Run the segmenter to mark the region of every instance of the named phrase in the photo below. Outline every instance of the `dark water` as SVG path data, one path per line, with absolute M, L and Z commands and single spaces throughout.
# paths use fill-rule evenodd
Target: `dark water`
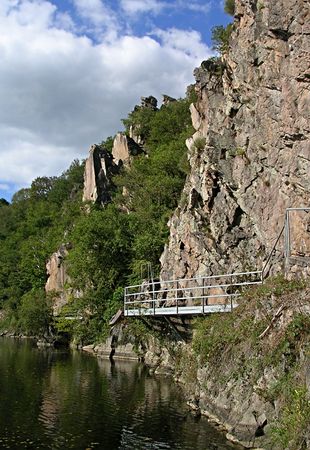
M 112 366 L 108 360 L 98 360 L 90 355 L 74 352 L 36 349 L 31 342 L 0 338 L 0 449 L 104 449 L 108 450 L 119 449 L 147 450 L 172 449 L 226 450 L 234 448 L 225 441 L 224 437 L 211 427 L 205 418 L 195 419 L 187 409 L 178 387 L 168 378 L 150 376 L 142 364 L 127 362 L 117 362 Z

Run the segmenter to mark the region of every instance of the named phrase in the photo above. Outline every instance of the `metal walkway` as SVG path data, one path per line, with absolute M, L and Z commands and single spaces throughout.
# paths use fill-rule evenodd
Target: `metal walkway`
M 303 260 L 310 259 L 310 249 L 303 248 L 306 244 L 302 241 L 302 247 L 293 251 L 294 237 L 291 223 L 293 219 L 292 215 L 301 213 L 310 214 L 310 207 L 302 207 L 298 208 L 286 208 L 284 224 L 269 254 L 262 270 L 258 271 L 235 273 L 165 281 L 161 280 L 154 280 L 150 264 L 146 264 L 148 278 L 152 280 L 138 285 L 126 287 L 124 295 L 124 317 L 142 316 L 199 315 L 220 312 L 231 312 L 237 305 L 237 299 L 245 288 L 252 285 L 261 284 L 268 273 L 273 256 L 283 234 L 285 268 L 289 267 L 290 261 L 302 255 Z M 300 229 L 300 220 L 294 224 Z
M 240 296 L 243 289 L 251 285 L 262 284 L 263 278 L 263 271 L 254 271 L 250 272 L 234 273 L 229 274 L 174 280 L 145 282 L 139 285 L 129 286 L 125 288 L 124 301 L 124 316 L 160 316 L 183 315 L 196 315 L 223 312 L 230 312 L 233 308 L 237 306 L 237 297 Z

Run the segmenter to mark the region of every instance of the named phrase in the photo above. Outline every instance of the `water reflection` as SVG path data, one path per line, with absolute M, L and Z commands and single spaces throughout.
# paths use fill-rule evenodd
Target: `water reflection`
M 2 338 L 0 342 L 0 448 L 23 449 L 93 449 L 120 450 L 124 449 L 145 450 L 151 449 L 202 450 L 213 449 L 224 450 L 234 448 L 225 441 L 224 437 L 212 429 L 205 418 L 197 420 L 188 411 L 180 395 L 179 388 L 167 378 L 150 376 L 144 366 L 138 363 L 118 361 L 112 366 L 109 360 L 98 360 L 94 357 L 76 352 L 68 352 L 49 350 L 39 350 L 27 342 L 20 342 Z

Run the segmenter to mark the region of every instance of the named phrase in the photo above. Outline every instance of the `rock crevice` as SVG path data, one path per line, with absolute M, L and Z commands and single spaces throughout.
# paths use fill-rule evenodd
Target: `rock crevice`
M 260 270 L 283 226 L 286 207 L 310 207 L 309 162 L 310 156 L 309 129 L 310 94 L 309 87 L 309 28 L 310 18 L 309 5 L 302 0 L 273 2 L 265 1 L 262 7 L 248 0 L 236 0 L 236 15 L 228 53 L 220 61 L 205 61 L 195 70 L 197 102 L 191 106 L 192 122 L 196 131 L 193 137 L 187 141 L 189 160 L 191 169 L 185 185 L 180 206 L 170 220 L 170 238 L 161 258 L 162 266 L 161 279 L 170 279 L 249 269 Z M 273 263 L 273 272 L 283 268 L 283 240 L 279 240 L 277 259 Z M 300 239 L 308 244 L 310 253 L 310 235 L 306 231 Z M 184 242 L 184 248 L 180 248 L 179 242 Z

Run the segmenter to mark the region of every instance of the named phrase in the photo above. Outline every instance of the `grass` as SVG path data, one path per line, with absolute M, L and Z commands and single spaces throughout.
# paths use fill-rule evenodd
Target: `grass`
M 285 385 L 285 389 L 282 394 L 285 398 L 285 405 L 279 418 L 273 425 L 271 429 L 272 438 L 274 443 L 281 446 L 284 449 L 307 450 L 306 435 L 310 433 L 309 427 L 310 421 L 310 400 L 308 391 L 305 385 L 290 382 Z
M 235 383 L 239 380 L 245 388 L 254 389 L 259 396 L 266 401 L 277 405 L 278 415 L 274 418 L 270 428 L 270 434 L 276 449 L 299 450 L 306 450 L 306 432 L 310 433 L 310 399 L 301 365 L 310 358 L 310 316 L 301 307 L 302 299 L 307 300 L 307 294 L 297 294 L 309 286 L 309 281 L 295 280 L 287 281 L 281 275 L 270 279 L 266 283 L 247 290 L 239 301 L 239 307 L 230 314 L 224 315 L 214 315 L 196 320 L 193 342 L 194 353 L 202 366 L 206 366 L 210 377 L 221 385 L 231 382 Z M 277 380 L 273 384 L 260 388 L 257 382 L 263 375 L 267 367 Z M 283 306 L 282 314 L 272 323 L 274 314 Z M 263 333 L 272 322 L 271 328 L 262 337 Z

